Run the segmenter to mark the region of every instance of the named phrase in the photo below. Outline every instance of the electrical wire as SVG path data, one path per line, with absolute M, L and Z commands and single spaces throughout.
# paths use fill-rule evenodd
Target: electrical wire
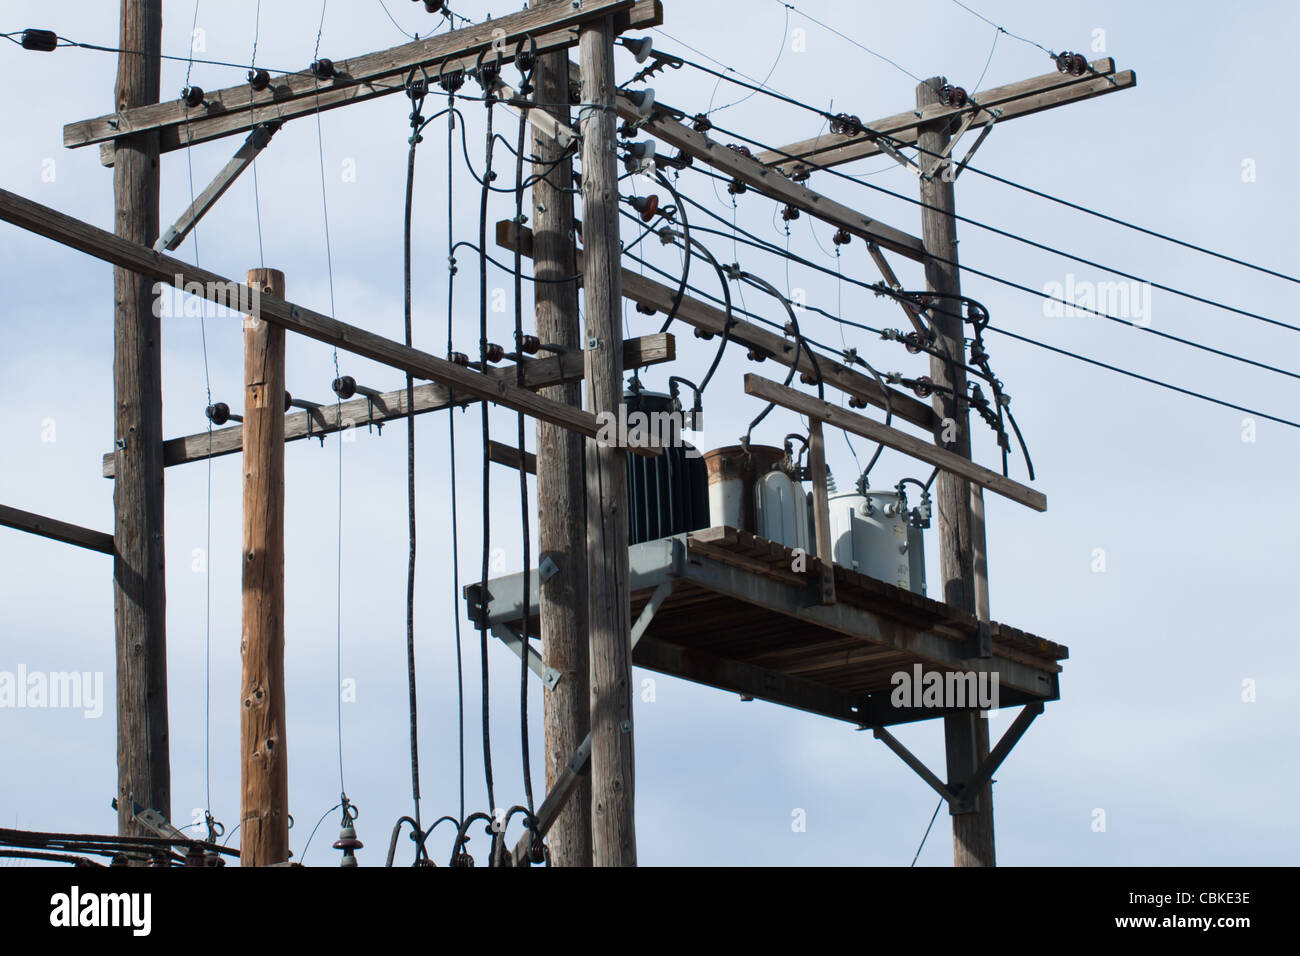
M 465 816 L 466 777 L 465 772 L 465 719 L 463 650 L 461 634 L 458 518 L 456 476 L 455 416 L 449 409 L 448 422 L 448 434 L 452 544 L 452 601 L 457 670 L 459 822 L 463 823 Z M 453 349 L 454 281 L 457 270 L 454 254 L 454 172 L 452 134 L 455 128 L 457 113 L 451 106 L 454 102 L 454 91 L 446 111 L 448 120 L 447 151 L 447 216 L 448 278 L 447 321 L 447 357 L 451 356 Z M 454 392 L 448 396 L 454 399 Z
M 1160 283 L 1154 283 L 1113 267 L 1084 258 L 970 218 L 954 213 L 953 218 L 1029 246 L 1174 294 L 1236 314 L 1294 331 L 1300 331 L 1299 326 L 1180 290 Z M 1279 374 L 1300 379 L 1299 374 L 1224 351 L 1140 324 L 1104 311 L 1078 305 L 1067 300 L 936 255 L 930 254 L 930 258 L 1033 295 L 1180 343 Z M 812 168 L 849 180 L 870 189 L 930 210 L 938 208 L 919 199 L 870 183 L 844 176 L 835 169 L 814 164 Z M 714 125 L 720 132 L 787 158 L 795 157 L 735 132 Z
M 482 556 L 477 627 L 480 633 L 482 688 L 482 727 L 485 780 L 490 810 L 496 811 L 494 792 L 491 753 L 488 645 L 488 589 L 490 550 L 490 449 L 489 402 L 481 402 L 482 454 Z M 482 182 L 479 223 L 480 285 L 480 368 L 487 368 L 488 364 L 486 236 L 489 187 L 493 174 L 493 99 L 489 97 L 485 102 L 487 134 L 486 139 L 485 173 Z
M 528 472 L 526 467 L 525 414 L 520 410 L 517 414 L 517 442 L 519 457 L 519 488 L 521 523 L 523 577 L 523 611 L 520 628 L 520 724 L 522 769 L 528 814 L 532 816 L 534 805 L 530 762 L 528 709 L 529 657 L 529 636 L 531 568 L 529 498 L 527 482 Z M 516 356 L 523 356 L 524 335 L 522 321 L 522 252 L 520 243 L 514 243 L 514 327 Z M 523 171 L 525 137 L 528 126 L 526 109 L 520 112 L 515 176 L 516 186 L 515 200 L 516 222 L 523 225 L 524 176 Z M 516 384 L 524 386 L 524 362 L 516 360 Z M 531 68 L 525 75 L 523 86 L 531 85 Z
M 804 18 L 820 26 L 861 50 L 883 61 L 919 83 L 922 79 L 890 58 L 866 46 L 820 20 L 800 10 L 785 0 L 775 0 L 782 6 Z
M 943 799 L 940 798 L 933 814 L 911 863 L 909 867 L 915 867 L 917 861 L 935 821 L 938 813 L 943 803 Z M 928 488 L 928 484 L 924 487 Z
M 1071 209 L 1143 234 L 1268 275 L 1300 285 L 1300 278 L 1223 253 L 1208 248 L 1053 195 L 968 164 L 964 169 L 978 175 Z M 762 85 L 754 85 L 734 79 L 738 75 L 750 81 L 754 79 L 665 33 L 668 38 L 722 66 L 728 72 L 722 73 L 677 56 L 683 64 L 813 113 L 825 119 L 832 118 L 830 113 Z M 865 134 L 877 140 L 891 143 L 896 149 L 911 148 L 940 160 L 947 158 L 943 154 L 923 148 L 915 143 L 906 143 L 864 126 Z M 865 180 L 813 162 L 807 158 L 764 147 L 770 151 L 822 171 L 830 172 L 848 180 L 865 184 Z M 1001 31 L 1017 39 L 1025 39 L 998 27 Z
M 406 597 L 406 629 L 412 798 L 416 831 L 422 832 L 420 809 L 420 782 L 418 752 L 417 692 L 414 618 L 415 587 L 417 560 L 417 541 L 414 385 L 414 376 L 408 371 L 405 375 L 407 416 L 408 567 Z M 422 87 L 407 89 L 412 107 L 404 207 L 403 235 L 404 343 L 408 348 L 413 347 L 412 269 L 412 231 L 414 180 L 423 100 Z

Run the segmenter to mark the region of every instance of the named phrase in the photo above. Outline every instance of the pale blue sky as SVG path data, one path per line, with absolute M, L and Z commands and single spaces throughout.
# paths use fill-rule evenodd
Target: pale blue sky
M 991 495 L 987 499 L 992 617 L 1070 646 L 1061 690 L 996 776 L 998 859 L 1003 864 L 1239 864 L 1292 862 L 1300 834 L 1286 797 L 1297 789 L 1297 632 L 1285 607 L 1300 511 L 1290 491 L 1299 433 L 1259 420 L 1254 443 L 1243 441 L 1243 416 L 998 337 L 988 337 L 993 366 L 1006 384 L 1050 507 L 1040 515 Z M 1011 31 L 1051 47 L 1092 51 L 1097 29 L 1120 67 L 1138 71 L 1137 88 L 995 128 L 973 162 L 1005 177 L 1288 273 L 1297 271 L 1293 126 L 1287 121 L 1298 13 L 1291 3 L 1039 3 L 984 0 L 972 5 Z M 935 806 L 935 795 L 884 746 L 849 726 L 658 676 L 653 701 L 635 705 L 639 857 L 644 864 L 908 864 Z M 0 503 L 111 531 L 111 483 L 98 476 L 113 435 L 110 267 L 0 225 L 0 280 L 6 291 L 0 387 L 8 446 Z M 410 810 L 405 657 L 405 445 L 402 426 L 343 445 L 343 677 L 356 680 L 358 700 L 343 707 L 344 767 L 368 864 L 381 863 L 393 821 Z M 288 744 L 294 852 L 339 793 L 335 701 L 338 444 L 289 446 L 287 598 Z M 401 338 L 401 223 L 408 105 L 398 96 L 323 114 L 323 151 L 338 318 Z M 773 89 L 870 120 L 912 107 L 916 81 L 770 0 L 745 5 L 665 0 L 665 32 L 751 76 L 771 75 Z M 94 149 L 62 150 L 62 124 L 109 111 L 116 58 L 84 49 L 37 55 L 6 43 L 0 186 L 111 228 L 111 178 Z M 0 669 L 103 671 L 113 685 L 110 559 L 0 528 Z M 0 825 L 82 832 L 114 828 L 115 734 L 111 701 L 98 721 L 72 711 L 0 711 Z M 956 184 L 959 213 L 1164 283 L 1296 323 L 1291 284 L 1169 246 L 968 174 Z M 420 582 L 417 623 L 424 818 L 457 812 L 456 713 L 446 416 L 418 419 Z M 185 824 L 205 798 L 205 580 L 190 565 L 205 541 L 209 470 L 197 464 L 167 470 L 168 612 L 174 821 Z M 989 306 L 994 325 L 1269 413 L 1296 419 L 1294 383 L 1094 318 L 1047 318 L 1038 300 L 967 274 L 962 289 Z M 211 808 L 230 828 L 238 820 L 239 463 L 225 457 L 211 466 Z M 289 299 L 330 310 L 316 123 L 306 118 L 285 126 L 258 164 L 265 264 L 286 271 Z M 941 74 L 973 90 L 996 32 L 949 0 L 845 4 L 806 0 L 795 5 L 922 77 Z M 440 353 L 446 338 L 446 132 L 440 123 L 426 134 L 417 175 L 416 344 Z M 1155 291 L 1152 327 L 1292 369 L 1296 334 Z M 259 264 L 252 177 L 244 177 L 177 255 L 231 277 Z M 201 432 L 206 394 L 199 322 L 164 320 L 165 435 Z M 961 224 L 962 262 L 1032 286 L 1113 278 Z M 867 325 L 903 326 L 896 306 L 825 278 L 740 247 L 740 265 Z M 499 804 L 521 803 L 517 659 L 493 643 L 493 749 Z M 7 2 L 0 32 L 38 25 L 87 43 L 116 44 L 116 2 Z M 263 3 L 259 65 L 299 70 L 311 60 L 321 6 L 314 0 Z M 375 1 L 333 2 L 319 52 L 337 60 L 403 40 Z M 726 358 L 705 398 L 707 447 L 733 443 L 760 406 L 738 387 L 750 365 L 739 350 Z M 715 114 L 715 122 L 776 145 L 816 134 L 818 117 L 758 96 Z M 478 412 L 457 417 L 462 571 L 471 578 L 479 560 Z M 253 39 L 254 0 L 202 1 L 207 58 L 247 63 Z M 212 397 L 237 406 L 243 377 L 237 321 L 213 317 L 205 324 Z M 483 809 L 477 635 L 465 625 L 468 809 Z M 900 229 L 920 234 L 916 207 L 821 175 L 811 185 Z M 296 338 L 289 347 L 289 389 L 324 402 L 334 370 L 329 348 Z M 493 539 L 507 571 L 520 570 L 517 481 L 494 472 Z M 1039 49 L 1001 35 L 983 85 L 1000 85 L 1053 69 Z M 660 98 L 692 114 L 709 108 L 715 82 L 685 70 L 652 80 Z M 458 348 L 475 350 L 477 263 L 461 249 L 455 312 Z M 190 201 L 189 167 L 179 151 L 163 158 L 163 219 L 170 222 Z M 846 340 L 879 368 L 920 375 L 922 360 L 857 332 Z M 478 189 L 456 156 L 456 238 L 477 241 Z M 784 244 L 776 204 L 748 192 L 736 212 L 743 227 Z M 184 56 L 194 8 L 190 0 L 167 0 L 164 50 Z M 916 179 L 879 156 L 847 168 L 893 190 L 915 196 Z M 794 222 L 791 250 L 833 266 L 829 228 Z M 238 146 L 231 138 L 192 150 L 194 188 L 202 188 Z M 943 764 L 939 723 L 902 727 L 898 736 L 938 770 Z M 398 373 L 341 354 L 341 370 L 384 390 L 401 384 Z M 681 175 L 688 194 L 730 217 L 730 197 L 693 172 Z M 949 818 L 942 812 L 918 865 L 950 865 Z M 539 685 L 530 688 L 534 792 L 544 792 Z M 701 374 L 712 347 L 679 332 L 679 374 Z M 929 471 L 887 452 L 871 475 L 876 486 Z M 482 165 L 482 105 L 462 103 L 475 168 Z M 239 71 L 196 64 L 192 81 L 211 90 L 241 81 Z M 848 446 L 835 436 L 829 460 L 842 488 L 857 475 Z M 333 865 L 333 819 L 322 825 L 306 862 Z M 860 242 L 844 249 L 844 274 L 877 278 Z M 431 28 L 420 4 L 387 0 L 407 30 Z M 759 437 L 776 444 L 798 419 L 775 412 Z M 838 344 L 834 323 L 806 313 L 805 332 Z M 475 19 L 514 7 L 465 0 L 456 10 Z M 164 66 L 164 97 L 179 93 L 186 64 Z M 976 430 L 976 458 L 998 467 L 990 433 Z M 778 304 L 746 292 L 746 306 L 783 320 Z M 514 414 L 494 412 L 494 435 L 514 436 Z M 513 215 L 513 197 L 494 197 L 490 221 Z M 729 240 L 707 237 L 720 261 L 736 259 Z M 507 342 L 514 310 L 488 317 Z M 920 269 L 897 259 L 903 284 L 916 287 Z M 659 326 L 628 308 L 633 335 Z M 490 270 L 489 287 L 511 290 L 507 274 Z M 496 127 L 513 141 L 517 127 L 502 111 Z M 658 367 L 642 380 L 661 389 L 669 372 Z M 794 810 L 806 810 L 807 832 L 791 832 Z M 1256 681 L 1257 701 L 1242 702 L 1244 680 Z M 697 56 L 652 32 L 657 47 Z M 514 174 L 499 150 L 501 183 Z M 724 84 L 714 105 L 739 97 Z M 715 287 L 698 263 L 692 280 Z M 620 52 L 620 79 L 636 67 Z M 994 715 L 998 734 L 1014 712 Z

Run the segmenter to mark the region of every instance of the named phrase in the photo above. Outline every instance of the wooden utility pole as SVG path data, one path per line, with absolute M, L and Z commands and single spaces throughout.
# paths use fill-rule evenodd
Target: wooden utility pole
M 586 447 L 588 574 L 592 749 L 592 858 L 596 866 L 634 866 L 636 862 L 628 546 L 629 524 L 626 450 L 590 439 Z M 583 105 L 581 109 L 584 266 L 588 410 L 596 414 L 615 414 L 622 399 L 622 303 L 615 126 L 612 16 L 583 26 L 579 39 Z
M 539 420 L 537 431 L 537 482 L 540 559 L 550 558 L 558 570 L 540 583 L 540 626 L 544 664 L 562 674 L 558 683 L 544 694 L 544 712 L 547 788 L 549 793 L 590 730 L 589 659 L 587 621 L 587 563 L 585 489 L 582 435 Z M 576 350 L 582 348 L 577 284 L 554 281 L 577 272 L 571 160 L 559 158 L 567 152 L 554 138 L 535 129 L 533 135 L 536 183 L 533 188 L 533 247 L 535 258 L 535 329 L 540 341 Z M 555 866 L 591 866 L 591 780 L 581 777 L 549 833 L 550 858 Z M 539 56 L 534 75 L 536 98 L 556 120 L 569 127 L 569 56 L 563 51 Z M 541 390 L 542 396 L 576 407 L 582 407 L 581 381 Z M 531 7 L 547 5 L 553 0 L 531 0 Z
M 936 299 L 933 324 L 940 341 L 940 351 L 946 348 L 953 362 L 943 355 L 931 357 L 931 376 L 936 386 L 934 405 L 937 416 L 936 443 L 965 458 L 971 458 L 967 385 L 963 364 L 965 352 L 961 302 L 951 297 L 960 294 L 954 188 L 934 159 L 948 147 L 951 119 L 921 128 L 917 140 L 922 168 L 933 173 L 920 179 L 927 288 L 946 297 Z M 983 526 L 973 527 L 970 482 L 948 471 L 939 472 L 936 495 L 943 600 L 951 606 L 970 613 L 976 612 L 975 553 L 984 554 Z M 988 752 L 988 721 L 975 711 L 944 717 L 948 786 L 955 789 L 971 777 Z M 954 861 L 957 866 L 995 866 L 995 851 L 991 786 L 985 785 L 978 797 L 975 812 L 953 813 Z M 918 85 L 916 99 L 918 110 L 941 102 L 939 91 L 947 82 L 942 78 L 933 78 Z
M 284 593 L 285 329 L 258 318 L 255 301 L 252 314 L 246 318 L 244 327 L 246 384 L 243 429 L 242 637 L 241 728 L 241 866 L 260 866 L 286 862 L 289 858 L 287 756 L 285 742 Z M 249 270 L 247 286 L 257 293 L 284 297 L 284 273 L 268 269 Z
M 153 283 L 133 271 L 114 269 L 115 318 L 114 325 L 115 529 L 114 591 L 117 711 L 118 830 L 121 835 L 150 835 L 134 821 L 134 804 L 154 809 L 171 818 L 166 659 L 160 318 L 154 314 Z M 116 139 L 114 171 L 115 235 L 149 247 L 159 233 L 159 147 L 156 132 Z M 162 0 L 122 0 L 120 40 L 120 53 L 115 95 L 118 111 L 158 103 L 160 88 Z

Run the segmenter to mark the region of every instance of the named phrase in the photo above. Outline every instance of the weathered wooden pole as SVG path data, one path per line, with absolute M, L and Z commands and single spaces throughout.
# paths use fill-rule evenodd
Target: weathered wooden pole
M 587 625 L 587 572 L 585 490 L 582 435 L 539 420 L 537 434 L 537 482 L 540 559 L 553 561 L 558 571 L 540 583 L 540 625 L 543 661 L 563 676 L 544 696 L 545 756 L 548 793 L 554 787 L 572 755 L 590 731 L 589 660 Z M 536 333 L 541 341 L 573 349 L 582 349 L 577 284 L 554 281 L 576 273 L 572 164 L 554 138 L 534 128 L 533 149 L 538 161 L 533 174 L 540 176 L 533 187 L 534 273 L 540 281 L 534 284 Z M 591 777 L 582 776 L 550 831 L 549 842 L 553 866 L 591 866 Z M 537 99 L 559 122 L 570 126 L 568 55 L 559 51 L 539 57 L 533 78 Z M 576 382 L 541 390 L 542 396 L 576 407 L 582 407 L 582 384 Z M 530 0 L 534 7 L 565 0 Z
M 241 866 L 259 866 L 285 862 L 289 857 L 288 826 L 288 782 L 285 725 L 284 617 L 284 489 L 285 329 L 257 318 L 256 300 L 244 326 L 246 388 L 243 427 L 243 457 L 241 757 Z M 284 298 L 284 274 L 276 270 L 258 269 L 248 271 L 248 289 Z
M 160 318 L 155 314 L 152 282 L 126 269 L 114 269 L 115 320 L 114 325 L 115 529 L 114 592 L 117 718 L 117 806 L 120 835 L 152 835 L 134 822 L 133 803 L 171 816 L 166 659 Z M 159 148 L 157 134 L 145 134 L 116 139 L 114 169 L 115 231 L 118 236 L 148 246 L 159 236 Z M 118 111 L 156 103 L 160 95 L 162 0 L 122 0 L 120 38 L 120 53 L 115 94 Z
M 928 288 L 947 297 L 960 294 L 953 181 L 934 157 L 945 152 L 951 131 L 948 122 L 921 128 L 917 141 L 923 168 L 935 167 L 931 176 L 920 180 L 925 268 Z M 975 553 L 984 554 L 983 525 L 978 528 L 978 542 L 972 518 L 971 487 L 968 481 L 943 470 L 937 478 L 936 503 L 940 549 L 943 600 L 950 605 L 973 614 L 977 611 Z M 953 298 L 936 298 L 934 328 L 954 360 L 951 366 L 943 355 L 931 357 L 931 376 L 937 387 L 933 404 L 939 419 L 935 442 L 968 459 L 971 455 L 966 375 L 962 364 L 965 351 L 961 303 Z M 975 711 L 944 717 L 948 786 L 954 787 L 969 779 L 988 752 L 988 722 Z M 953 812 L 954 860 L 956 866 L 995 866 L 995 851 L 991 785 L 985 785 L 978 796 L 974 812 Z M 939 90 L 947 83 L 943 78 L 932 78 L 917 86 L 917 108 L 940 102 Z
M 629 526 L 626 451 L 616 443 L 602 443 L 593 439 L 586 442 L 588 597 L 592 754 L 592 847 L 595 866 L 632 866 L 636 865 L 628 549 Z M 612 17 L 582 26 L 579 43 L 583 106 L 579 113 L 582 137 L 582 170 L 587 409 L 598 415 L 615 415 L 622 398 L 621 252 L 619 234 L 615 125 Z

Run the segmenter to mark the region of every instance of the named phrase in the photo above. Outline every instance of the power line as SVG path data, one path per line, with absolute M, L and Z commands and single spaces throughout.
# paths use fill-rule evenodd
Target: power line
M 1225 311 L 1293 331 L 1300 331 L 1300 326 L 1161 283 L 1151 281 L 1117 268 L 1057 248 L 963 215 L 953 213 L 955 219 L 1039 250 L 1137 282 L 1144 283 L 1156 289 Z M 726 135 L 792 160 L 798 160 L 810 169 L 825 172 L 875 191 L 926 209 L 933 208 L 921 200 L 846 174 L 832 167 L 822 165 L 807 159 L 801 160 L 796 156 L 774 148 L 760 141 L 713 124 L 713 128 Z M 1085 308 L 1059 298 L 1063 304 L 1089 311 L 1106 318 L 1132 325 L 1133 323 L 1107 313 Z M 768 94 L 826 116 L 823 112 L 780 94 Z M 710 73 L 716 73 L 708 68 L 696 67 Z
M 1057 204 L 1119 226 L 1255 271 L 1300 285 L 1300 277 L 1295 276 L 1208 248 L 1062 198 L 967 164 L 965 169 L 978 175 Z M 734 78 L 740 76 L 749 81 L 757 81 L 695 47 L 682 43 L 683 46 L 723 67 L 726 72 L 721 73 L 679 57 L 684 65 L 706 72 L 732 83 L 767 95 L 815 114 L 825 119 L 833 118 L 830 113 L 799 100 L 766 87 L 765 84 L 751 85 Z M 764 145 L 763 148 L 822 171 L 826 171 L 845 179 L 862 183 L 862 179 L 798 156 L 788 154 Z M 947 157 L 913 143 L 905 143 L 865 127 L 864 132 L 892 144 L 897 148 L 913 148 L 939 159 Z M 657 31 L 675 42 L 681 41 L 657 29 Z M 1024 39 L 1004 30 L 1008 35 L 1018 39 Z
M 959 269 L 1042 299 L 1059 303 L 1063 306 L 1092 314 L 1131 328 L 1139 329 L 1150 334 L 1214 355 L 1291 378 L 1300 379 L 1300 374 L 1221 349 L 1188 339 L 1122 318 L 1100 310 L 1075 304 L 1068 300 L 993 274 L 966 264 L 956 263 Z M 779 248 L 744 230 L 738 229 L 732 224 L 734 230 L 744 235 L 760 248 L 777 255 L 783 254 Z M 868 283 L 850 279 L 849 281 L 869 290 L 879 292 L 879 288 Z M 690 199 L 687 200 L 712 217 L 721 221 L 721 217 Z M 829 274 L 830 270 L 803 259 L 802 264 Z M 706 170 L 696 169 L 700 174 L 719 179 L 726 178 Z M 900 198 L 924 204 L 903 195 L 890 193 Z M 932 256 L 936 261 L 947 262 L 942 256 Z M 1047 247 L 1042 247 L 1047 251 L 1054 251 Z
M 1300 428 L 1300 423 L 1259 411 L 1200 392 L 1173 384 L 1036 340 L 989 324 L 986 329 L 1028 344 L 1191 397 L 1281 424 Z M 776 329 L 782 329 L 781 325 L 740 307 L 733 307 L 734 312 Z M 867 331 L 878 331 L 847 320 L 840 319 L 806 304 L 805 308 L 851 327 L 859 327 Z M 721 299 L 694 285 L 687 285 L 686 289 L 703 299 L 722 305 Z M 674 276 L 636 256 L 629 256 L 664 278 L 675 280 Z M 807 341 L 828 353 L 834 354 L 835 349 L 805 336 Z M 873 289 L 867 284 L 845 277 L 843 281 Z M 720 232 L 695 225 L 692 230 L 716 233 L 721 236 Z M 747 237 L 759 244 L 764 241 L 747 233 Z M 693 200 L 687 199 L 694 205 L 704 208 Z M 811 268 L 821 268 L 814 264 L 808 263 Z
M 864 45 L 858 41 L 812 16 L 800 10 L 785 0 L 775 0 L 782 6 L 804 18 L 820 26 L 861 50 L 886 63 L 918 82 L 922 82 L 922 78 L 903 67 L 892 59 Z
M 1052 51 L 1033 40 L 1013 33 L 959 0 L 952 0 L 955 4 L 989 25 L 994 27 L 1000 34 L 1005 34 L 1015 39 L 1035 47 L 1050 56 L 1056 56 Z

